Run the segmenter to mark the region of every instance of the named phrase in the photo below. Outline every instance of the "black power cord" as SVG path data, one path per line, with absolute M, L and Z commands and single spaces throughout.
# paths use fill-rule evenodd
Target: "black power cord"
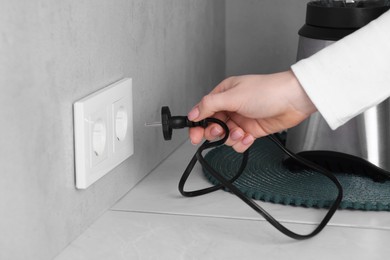
M 202 154 L 204 150 L 223 145 L 229 136 L 229 130 L 226 124 L 222 121 L 215 118 L 207 118 L 198 122 L 191 121 L 185 116 L 171 116 L 169 108 L 165 106 L 161 110 L 163 134 L 165 140 L 171 140 L 172 134 L 172 129 L 178 129 L 188 127 L 201 127 L 205 128 L 211 123 L 215 123 L 219 125 L 223 128 L 225 133 L 224 137 L 216 141 L 211 142 L 206 140 L 197 150 L 184 172 L 179 182 L 178 188 L 182 195 L 188 197 L 192 197 L 206 194 L 218 190 L 222 188 L 226 188 L 237 196 L 249 206 L 262 216 L 272 225 L 282 233 L 294 239 L 300 240 L 310 238 L 316 235 L 325 227 L 336 211 L 341 202 L 343 194 L 343 189 L 337 178 L 329 171 L 293 153 L 284 147 L 277 138 L 272 135 L 266 136 L 272 141 L 285 153 L 291 158 L 313 170 L 314 170 L 325 176 L 334 183 L 338 190 L 338 195 L 323 219 L 315 229 L 311 233 L 302 235 L 294 232 L 287 228 L 275 219 L 252 199 L 248 197 L 235 186 L 233 185 L 234 181 L 238 179 L 244 170 L 248 161 L 249 153 L 250 148 L 244 152 L 240 168 L 232 179 L 228 180 L 210 166 L 204 158 Z M 216 179 L 218 180 L 220 184 L 199 190 L 191 191 L 185 191 L 184 186 L 191 172 L 197 161 Z

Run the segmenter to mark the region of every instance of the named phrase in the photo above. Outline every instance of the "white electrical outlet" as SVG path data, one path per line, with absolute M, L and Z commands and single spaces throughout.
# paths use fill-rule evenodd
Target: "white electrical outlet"
M 114 141 L 113 143 L 114 147 L 113 148 L 115 152 L 119 152 L 123 150 L 128 148 L 127 143 L 128 140 L 126 140 L 129 136 L 133 136 L 132 129 L 133 131 L 133 122 L 132 113 L 128 113 L 128 104 L 130 103 L 129 99 L 132 97 L 124 97 L 117 101 L 112 105 L 113 123 L 114 127 L 113 136 Z
M 132 87 L 132 79 L 125 78 L 82 99 L 74 103 L 74 123 L 75 143 L 76 177 L 76 187 L 79 189 L 85 189 L 103 176 L 134 153 L 133 135 Z
M 86 117 L 88 124 L 87 122 L 86 128 L 83 134 L 87 134 L 90 142 L 87 156 L 89 156 L 90 160 L 90 166 L 93 167 L 97 165 L 108 157 L 108 152 L 110 143 L 109 142 L 107 134 L 110 128 L 111 128 L 107 108 L 104 107 L 91 115 Z

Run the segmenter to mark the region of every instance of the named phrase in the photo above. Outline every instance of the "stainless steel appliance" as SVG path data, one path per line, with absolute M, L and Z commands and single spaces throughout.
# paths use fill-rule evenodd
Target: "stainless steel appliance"
M 289 149 L 332 170 L 341 171 L 349 171 L 367 173 L 384 172 L 390 175 L 390 100 L 389 99 L 358 116 L 336 130 L 331 130 L 321 115 L 316 113 L 296 127 L 288 130 L 286 144 Z M 379 16 L 389 9 L 389 1 L 322 1 L 311 1 L 307 4 L 306 23 L 299 32 L 298 60 L 308 57 L 320 50 L 360 28 Z

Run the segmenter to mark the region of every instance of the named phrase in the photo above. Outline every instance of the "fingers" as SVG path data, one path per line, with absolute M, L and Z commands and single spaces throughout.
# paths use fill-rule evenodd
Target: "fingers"
M 262 120 L 261 119 L 261 123 L 259 122 L 260 120 L 253 120 L 249 118 L 244 117 L 235 113 L 230 115 L 231 116 L 230 120 L 234 121 L 237 125 L 241 127 L 246 133 L 250 133 L 253 137 L 258 138 L 265 136 L 271 133 L 272 133 L 272 131 L 268 131 L 263 127 L 267 125 L 266 119 Z
M 243 129 L 238 126 L 234 121 L 228 120 L 226 123 L 229 129 L 230 129 L 230 133 L 228 138 L 225 143 L 227 145 L 232 147 L 237 152 L 241 153 L 248 149 L 253 143 L 255 139 L 251 134 L 245 133 Z M 203 137 L 210 141 L 220 137 L 224 134 L 223 130 L 220 125 L 215 124 L 211 124 L 208 128 L 204 129 L 200 127 L 190 128 L 189 130 L 189 134 L 191 141 L 191 143 L 195 145 L 200 143 L 203 139 Z M 218 115 L 219 119 L 223 115 Z
M 226 145 L 231 146 L 237 152 L 241 153 L 248 149 L 253 143 L 255 139 L 251 134 L 247 133 L 245 133 L 243 129 L 237 125 L 234 121 L 230 119 L 226 122 L 228 127 L 230 131 L 229 137 L 225 143 Z
M 219 111 L 228 111 L 232 112 L 236 111 L 240 104 L 236 97 L 236 95 L 229 90 L 234 86 L 234 82 L 233 78 L 228 78 L 222 82 L 212 91 L 208 95 L 204 96 L 200 102 L 188 113 L 188 118 L 192 121 L 199 121 L 208 117 L 212 116 Z
M 200 144 L 198 143 L 202 142 L 204 135 L 204 129 L 201 127 L 192 127 L 194 128 L 189 128 L 189 136 L 192 144 L 195 145 Z
M 242 153 L 246 151 L 253 143 L 255 140 L 255 138 L 249 134 L 246 134 L 241 140 L 232 146 L 233 149 L 237 152 Z
M 205 138 L 208 140 L 214 140 L 224 135 L 225 134 L 223 129 L 219 124 L 213 123 L 212 122 L 205 130 Z M 222 122 L 226 122 L 227 121 L 229 117 L 228 116 L 225 112 L 218 112 L 213 115 L 213 119 L 214 118 L 221 120 Z
M 219 111 L 235 112 L 239 106 L 240 105 L 232 92 L 233 91 L 227 91 L 221 93 L 211 94 L 204 96 L 198 106 L 198 108 L 200 111 L 199 118 L 205 118 L 210 116 Z
M 191 141 L 194 144 L 198 144 L 202 141 L 203 137 L 210 141 L 214 140 L 224 135 L 224 131 L 222 127 L 216 123 L 212 123 L 205 129 L 200 127 L 190 128 L 189 133 Z M 216 113 L 213 117 L 222 121 L 223 122 L 227 121 L 228 116 L 224 113 L 220 112 L 221 113 Z
M 238 152 L 244 152 L 253 143 L 255 138 L 250 134 L 244 132 L 242 128 L 237 125 L 233 120 L 229 120 L 228 114 L 231 112 L 236 112 L 240 106 L 240 99 L 238 99 L 237 92 L 233 90 L 237 83 L 237 77 L 231 77 L 223 81 L 207 95 L 203 97 L 201 101 L 189 112 L 187 116 L 190 121 L 199 121 L 209 117 L 217 118 L 227 123 L 227 125 L 230 130 L 230 134 L 225 144 L 231 146 Z M 204 136 L 208 140 L 213 140 L 222 136 L 225 134 L 223 128 L 217 124 L 211 124 L 205 129 L 197 128 L 193 128 L 189 130 L 190 139 L 193 144 L 197 144 L 201 142 Z

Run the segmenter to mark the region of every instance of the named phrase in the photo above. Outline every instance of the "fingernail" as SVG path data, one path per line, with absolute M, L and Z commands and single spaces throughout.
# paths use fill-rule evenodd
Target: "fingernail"
M 254 141 L 254 137 L 250 135 L 246 136 L 242 141 L 242 142 L 244 145 L 248 145 L 252 143 Z
M 191 121 L 196 119 L 199 116 L 200 112 L 198 107 L 194 107 L 188 114 L 187 116 L 190 121 L 191 119 Z
M 239 139 L 243 137 L 243 134 L 239 131 L 234 131 L 230 136 L 233 141 L 239 140 Z
M 212 136 L 217 137 L 222 133 L 222 130 L 218 127 L 213 127 L 210 132 Z

